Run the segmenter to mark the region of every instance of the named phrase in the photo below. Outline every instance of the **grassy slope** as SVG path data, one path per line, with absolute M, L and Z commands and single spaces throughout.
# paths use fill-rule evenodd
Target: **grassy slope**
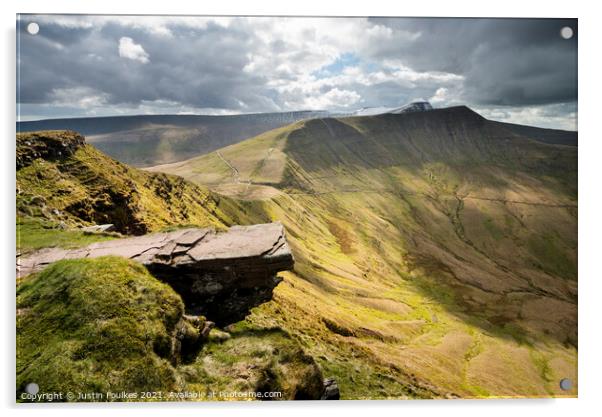
M 17 291 L 17 389 L 19 394 L 28 382 L 36 381 L 44 392 L 168 391 L 229 392 L 281 391 L 283 399 L 314 398 L 322 393 L 322 376 L 316 364 L 285 331 L 275 326 L 261 327 L 242 322 L 230 329 L 228 335 L 216 333 L 198 354 L 175 363 L 167 347 L 184 310 L 180 297 L 136 263 L 113 257 L 106 258 L 61 261 L 34 275 L 19 277 Z M 32 148 L 36 147 L 37 157 L 17 170 L 17 251 L 24 252 L 50 246 L 77 247 L 101 240 L 117 238 L 119 234 L 86 234 L 77 227 L 95 222 L 114 222 L 123 234 L 168 230 L 184 225 L 209 226 L 224 228 L 232 224 L 261 222 L 269 220 L 261 209 L 251 203 L 233 201 L 171 175 L 146 173 L 117 162 L 88 145 L 78 147 L 69 155 L 39 157 L 46 144 L 72 141 L 79 136 L 72 132 L 54 131 L 17 135 L 17 155 L 31 154 Z M 200 399 L 227 400 L 242 398 L 206 397 Z
M 46 392 L 86 392 L 90 390 L 101 392 L 121 390 L 134 391 L 154 391 L 162 388 L 174 389 L 179 381 L 168 359 L 169 349 L 163 349 L 182 314 L 184 307 L 180 298 L 170 287 L 155 280 L 143 267 L 132 262 L 115 258 L 101 258 L 92 260 L 58 262 L 39 274 L 25 279 L 17 291 L 18 318 L 17 323 L 17 387 L 22 390 L 27 382 L 36 381 Z
M 577 146 L 578 142 L 578 133 L 575 131 L 568 131 L 564 130 L 540 128 L 501 122 L 492 122 L 498 124 L 512 131 L 517 134 L 533 138 L 534 139 L 545 143 L 552 144 L 570 146 Z
M 60 261 L 41 272 L 24 278 L 17 290 L 17 390 L 19 394 L 29 382 L 36 381 L 43 392 L 120 393 L 162 392 L 162 397 L 143 398 L 139 396 L 137 400 L 179 400 L 168 392 L 198 391 L 206 396 L 200 399 L 230 400 L 230 397 L 209 397 L 210 392 L 230 392 L 281 391 L 283 399 L 314 398 L 322 393 L 322 376 L 313 359 L 305 354 L 294 340 L 279 328 L 258 328 L 242 323 L 232 329 L 227 339 L 222 333 L 212 337 L 199 354 L 189 359 L 178 358 L 173 349 L 175 336 L 180 328 L 184 306 L 182 300 L 169 286 L 158 281 L 136 262 L 114 257 Z M 100 398 L 85 398 L 92 401 Z
M 17 230 L 17 252 L 24 253 L 34 250 L 49 247 L 75 248 L 84 246 L 96 242 L 115 238 L 115 235 L 102 233 L 86 233 L 78 229 L 68 230 L 62 229 L 61 223 L 55 221 L 26 216 L 19 216 L 16 226 Z
M 173 175 L 153 174 L 132 168 L 105 155 L 89 145 L 82 145 L 71 156 L 60 158 L 36 158 L 32 163 L 17 170 L 17 245 L 20 252 L 52 245 L 67 246 L 81 245 L 109 237 L 100 235 L 90 236 L 78 230 L 78 226 L 94 224 L 113 223 L 119 232 L 126 234 L 140 234 L 160 230 L 168 226 L 183 225 L 210 226 L 220 228 L 233 224 L 249 222 L 248 204 L 236 202 L 210 192 L 206 188 L 192 184 Z M 34 134 L 19 134 L 17 140 L 17 150 L 24 149 L 39 136 L 53 137 L 64 135 L 69 138 L 72 133 L 56 132 L 43 132 Z
M 280 326 L 292 333 L 319 362 L 326 376 L 336 376 L 344 398 L 426 397 L 434 395 L 459 395 L 465 397 L 575 395 L 559 391 L 558 380 L 563 377 L 576 378 L 576 149 L 540 144 L 490 124 L 464 107 L 421 114 L 305 121 L 268 133 L 208 155 L 157 169 L 174 173 L 236 198 L 247 199 L 285 225 L 296 257 L 295 271 L 284 275 L 286 280 L 276 289 L 274 301 L 258 308 L 249 320 L 254 323 Z

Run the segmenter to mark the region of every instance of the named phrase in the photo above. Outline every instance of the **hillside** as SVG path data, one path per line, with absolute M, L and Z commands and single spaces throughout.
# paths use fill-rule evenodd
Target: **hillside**
M 255 325 L 244 320 L 231 324 L 247 313 L 232 308 L 250 308 L 271 298 L 271 290 L 279 281 L 272 277 L 280 267 L 271 257 L 266 277 L 262 275 L 262 264 L 256 258 L 237 253 L 236 245 L 227 244 L 226 249 L 233 255 L 220 260 L 234 262 L 243 283 L 231 279 L 220 295 L 218 309 L 215 287 L 206 287 L 211 295 L 201 300 L 200 289 L 186 284 L 182 269 L 167 271 L 165 255 L 157 255 L 157 265 L 145 267 L 130 259 L 98 253 L 54 262 L 41 271 L 17 275 L 17 399 L 22 402 L 26 384 L 35 381 L 43 392 L 80 392 L 88 395 L 81 398 L 62 397 L 59 401 L 129 401 L 234 400 L 227 396 L 207 397 L 206 393 L 248 393 L 281 392 L 279 399 L 320 399 L 324 389 L 322 371 L 295 339 L 280 327 Z M 187 241 L 187 233 L 203 232 L 203 236 L 210 235 L 213 249 L 225 229 L 234 224 L 251 224 L 270 221 L 262 211 L 245 202 L 239 203 L 172 175 L 147 173 L 117 162 L 86 143 L 80 134 L 68 131 L 44 131 L 18 135 L 16 140 L 17 180 L 17 264 L 28 256 L 34 258 L 69 248 L 63 255 L 94 242 L 117 239 L 90 247 L 109 255 L 139 249 L 146 256 L 163 247 L 157 244 L 167 236 L 180 236 L 180 240 L 172 245 L 172 250 L 198 243 L 198 239 Z M 213 329 L 213 324 L 197 312 L 203 308 L 211 318 L 221 318 L 226 306 L 231 308 L 227 329 Z M 113 223 L 118 232 L 90 232 L 81 228 L 96 223 Z M 123 239 L 124 235 L 140 235 L 159 230 L 171 233 L 141 236 L 133 240 Z M 186 391 L 204 394 L 193 398 L 166 395 Z M 219 263 L 206 256 L 214 275 Z M 140 397 L 141 393 L 159 392 L 166 396 Z M 137 397 L 119 397 L 121 391 L 137 393 Z M 199 279 L 209 279 L 212 275 L 196 271 Z M 230 232 L 244 233 L 250 229 L 231 228 Z M 219 231 L 194 229 L 190 226 L 215 228 Z M 254 293 L 243 287 L 253 284 Z M 104 396 L 110 390 L 116 397 Z M 282 244 L 276 253 L 282 255 Z
M 304 119 L 317 116 L 321 112 L 297 112 L 249 114 L 221 116 L 177 115 L 151 115 L 55 119 L 21 122 L 17 122 L 17 132 L 26 132 L 50 130 L 74 130 L 87 137 L 87 142 L 108 155 L 133 166 L 148 166 L 179 161 L 212 151 L 254 136 L 263 132 Z
M 319 399 L 322 391 L 322 374 L 312 358 L 305 354 L 296 341 L 279 328 L 257 328 L 242 321 L 228 329 L 228 333 L 212 331 L 205 337 L 206 322 L 204 318 L 185 315 L 184 303 L 171 287 L 157 280 L 143 267 L 130 260 L 116 257 L 101 257 L 94 259 L 68 260 L 57 262 L 38 274 L 27 276 L 17 289 L 17 391 L 21 393 L 28 382 L 36 381 L 44 392 L 64 393 L 60 401 L 142 401 L 233 400 L 216 393 L 228 392 L 259 393 L 277 391 L 283 395 L 279 399 Z M 199 397 L 178 397 L 179 392 L 199 392 Z M 215 397 L 208 397 L 207 392 L 216 392 Z M 65 397 L 69 392 L 80 397 Z
M 576 378 L 577 342 L 577 148 L 541 143 L 542 132 L 534 128 L 522 129 L 488 121 L 464 106 L 417 113 L 307 120 L 261 134 L 256 137 L 186 161 L 150 168 L 178 175 L 214 191 L 261 208 L 272 219 L 284 223 L 296 261 L 295 268 L 275 290 L 275 300 L 256 309 L 249 322 L 281 326 L 297 338 L 327 374 L 337 377 L 343 398 L 526 396 L 534 397 L 576 395 L 577 387 L 566 393 L 557 388 L 560 377 Z
M 21 251 L 43 246 L 58 239 L 68 245 L 73 241 L 90 238 L 77 233 L 78 227 L 96 224 L 114 224 L 117 232 L 138 235 L 176 225 L 211 226 L 221 228 L 234 224 L 251 222 L 238 203 L 227 198 L 213 194 L 203 187 L 194 185 L 178 177 L 165 174 L 152 174 L 132 168 L 105 155 L 84 141 L 83 137 L 75 132 L 63 131 L 49 131 L 17 134 L 17 198 L 18 246 Z

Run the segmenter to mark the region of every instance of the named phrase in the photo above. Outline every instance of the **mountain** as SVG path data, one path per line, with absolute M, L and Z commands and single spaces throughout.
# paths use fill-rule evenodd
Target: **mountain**
M 148 115 L 54 119 L 17 122 L 17 132 L 27 132 L 57 130 L 72 130 L 86 136 L 86 140 L 100 150 L 124 163 L 139 167 L 145 167 L 185 160 L 200 154 L 204 154 L 257 135 L 266 131 L 302 120 L 337 115 L 372 114 L 405 111 L 418 111 L 432 108 L 429 103 L 411 103 L 398 109 L 380 108 L 365 109 L 349 113 L 333 113 L 326 111 L 303 111 L 216 116 L 200 115 Z
M 19 277 L 17 295 L 20 353 L 17 363 L 18 389 L 33 378 L 61 387 L 65 381 L 83 388 L 121 389 L 259 390 L 281 386 L 289 399 L 311 390 L 315 398 L 321 376 L 336 379 L 342 399 L 575 396 L 578 388 L 561 392 L 558 382 L 561 378 L 577 379 L 577 147 L 547 144 L 532 138 L 543 133 L 533 129 L 528 136 L 484 118 L 464 106 L 430 111 L 358 117 L 316 118 L 299 121 L 185 161 L 139 170 L 104 155 L 75 132 L 38 132 L 17 135 L 17 241 L 19 257 L 50 246 L 79 247 L 98 241 L 193 226 L 218 228 L 281 221 L 295 260 L 294 270 L 281 273 L 271 301 L 258 307 L 243 321 L 216 332 L 196 356 L 169 363 L 175 321 L 185 320 L 177 296 L 131 262 L 112 258 L 61 261 L 30 277 Z M 114 223 L 118 233 L 87 233 L 80 227 L 98 223 Z M 132 362 L 113 360 L 123 356 Z
M 108 155 L 130 165 L 142 167 L 184 160 L 188 158 L 215 150 L 280 126 L 286 125 L 302 119 L 325 116 L 327 112 L 298 111 L 300 112 L 250 114 L 221 116 L 177 115 L 164 115 L 101 117 L 57 119 L 17 122 L 17 132 L 24 132 L 54 130 L 72 130 L 86 136 L 88 142 Z
M 296 260 L 294 272 L 283 273 L 284 281 L 276 288 L 274 301 L 257 308 L 248 319 L 252 323 L 280 326 L 299 340 L 327 374 L 337 377 L 343 398 L 390 398 L 444 396 L 475 397 L 572 396 L 558 388 L 560 378 L 575 378 L 577 354 L 577 147 L 541 143 L 550 138 L 550 131 L 489 121 L 465 106 L 451 108 L 360 117 L 322 118 L 300 121 L 186 161 L 148 168 L 180 176 L 222 195 L 260 207 L 271 219 L 283 222 Z
M 433 107 L 427 102 L 413 102 L 400 107 L 369 107 L 347 112 L 305 111 L 249 114 L 222 116 L 190 115 L 150 115 L 57 119 L 17 122 L 17 132 L 26 132 L 52 130 L 72 130 L 86 136 L 86 141 L 108 155 L 124 163 L 138 167 L 147 167 L 183 161 L 247 139 L 267 131 L 299 121 L 319 118 L 361 116 L 370 116 L 390 113 L 397 114 L 418 111 L 430 111 Z M 507 128 L 522 136 L 527 136 L 547 143 L 577 145 L 577 132 L 535 128 L 510 124 L 502 124 Z

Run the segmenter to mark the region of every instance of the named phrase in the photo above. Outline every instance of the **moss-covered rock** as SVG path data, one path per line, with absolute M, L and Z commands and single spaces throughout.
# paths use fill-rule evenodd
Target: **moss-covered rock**
M 52 264 L 41 272 L 24 277 L 17 289 L 17 398 L 20 399 L 28 383 L 35 382 L 43 393 L 103 393 L 106 397 L 88 398 L 83 400 L 107 400 L 106 392 L 126 393 L 161 392 L 159 399 L 176 400 L 181 398 L 169 394 L 191 391 L 204 393 L 201 397 L 184 399 L 216 400 L 225 399 L 264 399 L 253 393 L 278 392 L 276 399 L 319 399 L 323 390 L 321 373 L 313 358 L 305 354 L 297 342 L 282 330 L 251 327 L 245 322 L 238 323 L 230 333 L 216 330 L 214 336 L 209 333 L 214 324 L 202 317 L 184 315 L 184 303 L 172 288 L 156 279 L 140 264 L 120 257 L 102 257 L 93 259 L 64 260 Z M 210 392 L 223 393 L 214 398 Z M 241 381 L 241 372 L 249 375 Z
M 173 335 L 185 309 L 180 298 L 169 286 L 156 280 L 139 264 L 120 258 L 107 257 L 94 259 L 70 260 L 57 262 L 42 272 L 28 277 L 17 289 L 17 391 L 22 391 L 28 382 L 36 382 L 42 392 L 90 392 L 123 391 L 131 392 L 176 389 L 178 385 L 177 373 L 170 361 L 173 354 Z

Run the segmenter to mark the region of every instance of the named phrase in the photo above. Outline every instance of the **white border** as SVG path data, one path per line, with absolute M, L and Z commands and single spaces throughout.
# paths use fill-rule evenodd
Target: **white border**
M 543 416 L 575 416 L 596 414 L 602 408 L 598 401 L 601 375 L 602 336 L 601 315 L 602 279 L 599 260 L 602 211 L 600 205 L 602 142 L 602 125 L 600 45 L 602 21 L 594 2 L 559 1 L 529 2 L 522 0 L 505 0 L 497 3 L 464 0 L 442 1 L 397 1 L 373 0 L 361 2 L 329 2 L 322 0 L 287 1 L 267 0 L 222 0 L 209 2 L 172 0 L 152 4 L 148 2 L 128 3 L 122 0 L 84 1 L 76 2 L 68 0 L 23 0 L 10 4 L 5 0 L 2 4 L 3 53 L 2 58 L 2 97 L 5 104 L 1 115 L 4 129 L 1 173 L 3 190 L 2 219 L 4 223 L 2 244 L 4 313 L 2 323 L 2 365 L 0 381 L 1 404 L 8 414 L 61 416 L 66 415 L 105 415 L 107 411 L 117 414 L 177 416 L 239 413 L 248 416 L 305 416 L 317 413 L 358 416 L 375 411 L 382 415 L 461 416 L 474 415 L 492 417 L 531 413 Z M 380 15 L 417 16 L 532 17 L 579 17 L 579 341 L 579 399 L 547 400 L 476 400 L 366 402 L 226 404 L 169 404 L 165 405 L 137 404 L 40 406 L 15 407 L 14 402 L 14 377 L 15 373 L 14 268 L 15 232 L 14 209 L 15 57 L 15 14 L 20 13 L 179 14 L 318 15 L 376 16 Z

